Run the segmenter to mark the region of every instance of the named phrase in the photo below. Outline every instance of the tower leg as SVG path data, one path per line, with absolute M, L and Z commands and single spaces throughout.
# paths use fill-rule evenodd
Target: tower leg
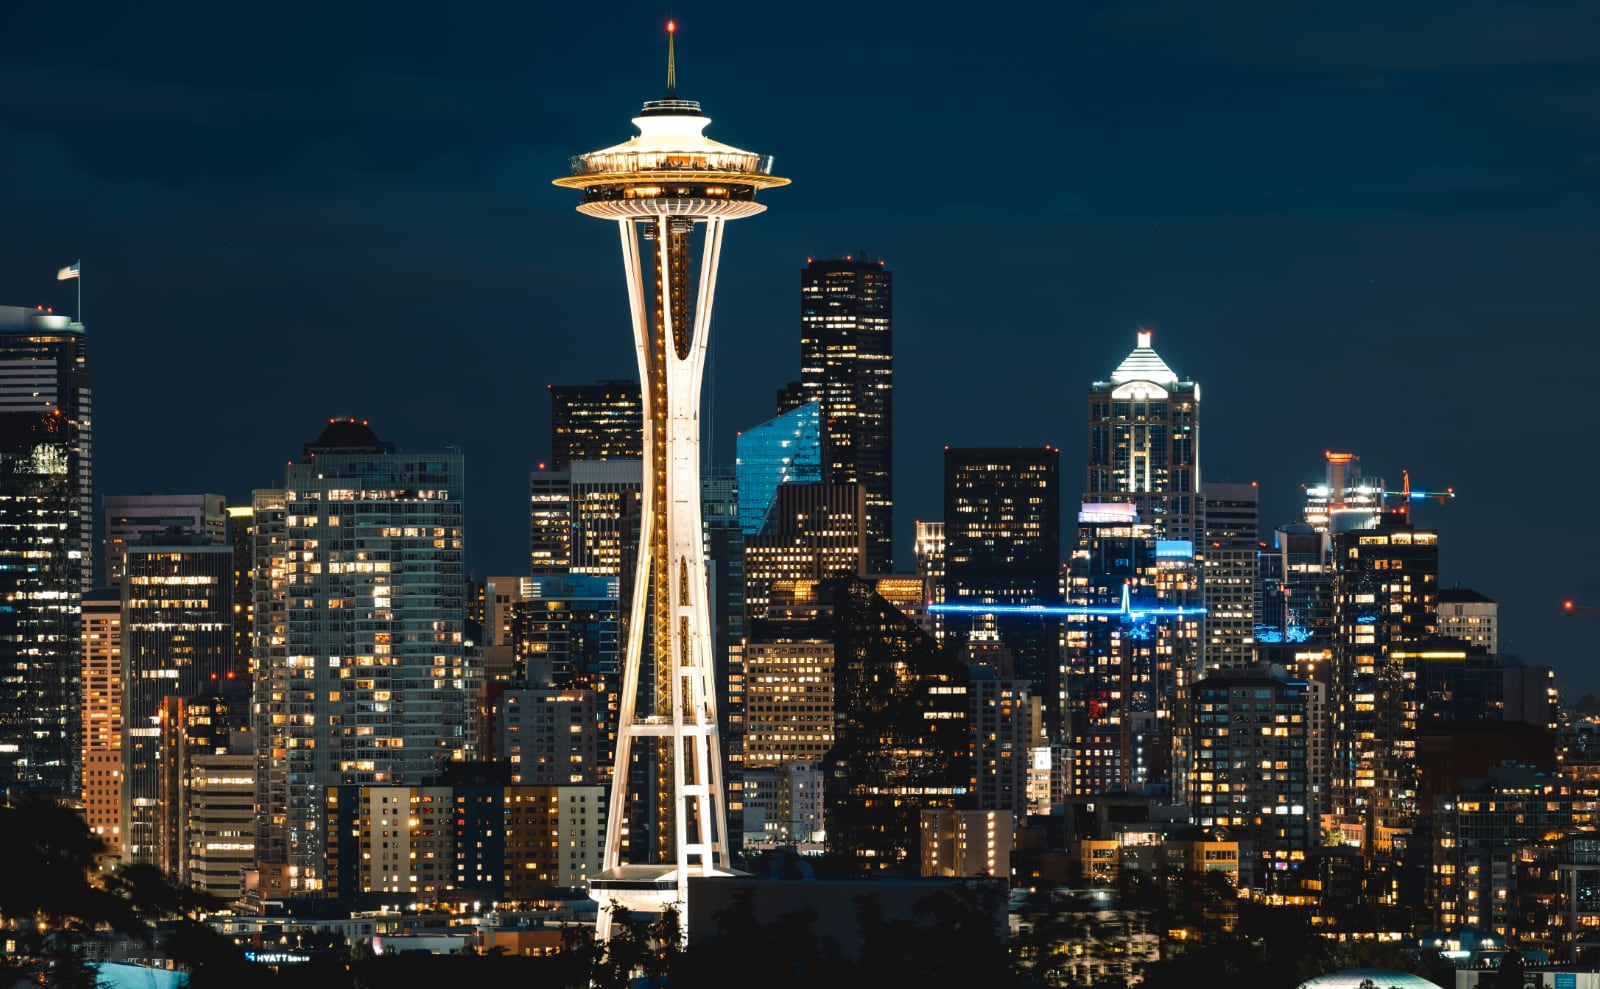
M 624 660 L 615 765 L 613 769 L 602 875 L 591 881 L 591 896 L 601 903 L 595 934 L 602 942 L 610 937 L 612 898 L 631 907 L 678 910 L 681 934 L 686 937 L 687 888 L 690 877 L 728 873 L 729 867 L 700 498 L 700 399 L 724 220 L 658 215 L 649 221 L 656 239 L 653 307 L 646 304 L 638 221 L 625 218 L 619 225 L 645 408 L 644 515 Z M 628 791 L 636 738 L 654 742 L 657 782 L 663 791 L 655 802 L 654 863 L 625 863 L 621 829 L 631 804 Z M 705 223 L 705 240 L 694 307 L 690 314 L 689 233 L 693 222 Z M 654 682 L 649 710 L 639 711 L 646 626 L 652 630 Z M 642 844 L 636 839 L 627 850 L 636 858 Z M 648 875 L 651 889 L 636 889 Z

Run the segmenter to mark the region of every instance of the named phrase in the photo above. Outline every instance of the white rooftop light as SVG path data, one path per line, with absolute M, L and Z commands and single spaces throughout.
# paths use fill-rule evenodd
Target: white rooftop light
M 1180 380 L 1178 375 L 1169 367 L 1151 347 L 1152 333 L 1148 330 L 1140 330 L 1137 334 L 1137 346 L 1113 373 L 1109 381 L 1114 385 L 1137 381 L 1151 382 L 1166 387 L 1176 384 Z

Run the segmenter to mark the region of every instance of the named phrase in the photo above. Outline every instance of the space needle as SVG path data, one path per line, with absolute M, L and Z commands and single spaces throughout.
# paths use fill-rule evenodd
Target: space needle
M 697 102 L 678 98 L 673 44 L 677 25 L 669 21 L 666 98 L 647 102 L 632 122 L 639 134 L 622 143 L 571 158 L 570 174 L 553 182 L 582 192 L 578 212 L 618 223 L 645 412 L 643 514 L 624 656 L 616 748 L 601 874 L 590 880 L 590 896 L 599 903 L 597 939 L 609 939 L 613 904 L 652 914 L 675 906 L 683 934 L 687 932 L 687 889 L 690 878 L 734 874 L 729 862 L 707 582 L 702 536 L 699 409 L 718 265 L 725 222 L 763 212 L 756 192 L 789 183 L 772 174 L 772 159 L 714 141 L 702 133 L 710 122 Z M 654 770 L 650 806 L 656 825 L 647 842 L 636 825 L 627 848 L 623 841 L 635 744 Z M 700 240 L 698 273 L 692 269 L 696 233 Z

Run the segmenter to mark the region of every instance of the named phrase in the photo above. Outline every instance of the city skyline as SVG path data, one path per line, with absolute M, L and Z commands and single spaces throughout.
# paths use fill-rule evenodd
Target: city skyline
M 1419 522 L 1440 531 L 1441 579 L 1502 601 L 1502 650 L 1554 666 L 1568 697 L 1599 688 L 1590 624 L 1560 614 L 1561 600 L 1600 601 L 1581 554 L 1552 560 L 1548 546 L 1572 545 L 1557 498 L 1505 480 L 1538 464 L 1569 464 L 1557 483 L 1582 491 L 1596 478 L 1558 424 L 1584 422 L 1583 379 L 1596 354 L 1585 274 L 1595 265 L 1593 137 L 1583 119 L 1597 61 L 1579 43 L 1596 14 L 1576 6 L 1524 12 L 1348 9 L 1314 24 L 1268 6 L 1203 18 L 1156 3 L 992 19 L 926 17 L 892 5 L 793 41 L 713 7 L 622 10 L 613 47 L 565 44 L 583 28 L 560 13 L 492 30 L 467 10 L 431 25 L 419 5 L 382 21 L 272 21 L 244 42 L 179 13 L 18 12 L 28 44 L 0 101 L 11 214 L 25 235 L 4 246 L 0 302 L 72 310 L 76 286 L 54 283 L 54 268 L 80 257 L 96 378 L 96 495 L 220 490 L 233 505 L 270 486 L 323 416 L 360 415 L 409 453 L 460 447 L 467 461 L 467 564 L 478 576 L 519 572 L 527 554 L 527 473 L 548 456 L 547 386 L 630 376 L 625 299 L 609 239 L 544 182 L 663 81 L 666 16 L 679 16 L 679 78 L 730 144 L 772 151 L 794 183 L 782 211 L 741 235 L 722 277 L 708 394 L 714 462 L 732 464 L 734 433 L 770 419 L 772 391 L 799 375 L 798 274 L 808 259 L 871 252 L 897 277 L 896 559 L 909 562 L 912 525 L 939 516 L 943 447 L 1056 445 L 1067 492 L 1082 488 L 1084 389 L 1113 370 L 1141 325 L 1175 371 L 1205 388 L 1204 480 L 1260 482 L 1262 531 L 1299 516 L 1300 484 L 1320 481 L 1324 449 L 1356 452 L 1367 475 L 1458 492 L 1450 505 L 1419 504 Z M 1051 164 L 1057 178 L 1032 191 L 998 183 L 1012 156 Z M 283 74 L 283 50 L 331 71 L 316 80 Z M 861 123 L 828 109 L 852 97 L 882 110 Z M 948 193 L 949 170 L 985 176 Z M 223 452 L 172 459 L 171 446 Z M 170 435 L 149 435 L 148 422 L 180 423 Z

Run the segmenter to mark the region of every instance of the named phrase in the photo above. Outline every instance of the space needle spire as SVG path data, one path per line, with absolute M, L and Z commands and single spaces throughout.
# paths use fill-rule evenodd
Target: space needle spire
M 711 140 L 702 133 L 710 122 L 698 104 L 677 95 L 674 43 L 677 25 L 669 21 L 667 97 L 646 103 L 632 122 L 639 134 L 622 143 L 571 158 L 570 173 L 553 182 L 580 191 L 579 213 L 617 222 L 644 404 L 643 516 L 623 664 L 617 736 L 602 872 L 590 881 L 590 896 L 600 904 L 597 938 L 609 939 L 613 903 L 634 911 L 659 912 L 674 906 L 686 937 L 688 880 L 693 877 L 735 874 L 729 862 L 715 684 L 719 657 L 713 656 L 700 501 L 700 396 L 725 222 L 761 213 L 756 192 L 789 183 L 772 174 L 772 159 Z M 653 768 L 654 784 L 642 800 L 630 799 L 630 769 L 637 754 Z M 632 822 L 625 845 L 623 828 L 631 809 L 652 819 Z
M 677 89 L 675 65 L 675 54 L 674 45 L 676 29 L 676 22 L 669 20 L 667 24 L 668 43 L 667 77 L 666 100 L 673 100 L 677 99 Z

